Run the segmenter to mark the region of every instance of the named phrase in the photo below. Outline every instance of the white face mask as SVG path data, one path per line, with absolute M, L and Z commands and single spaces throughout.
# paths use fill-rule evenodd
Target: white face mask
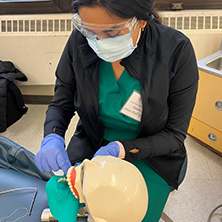
M 120 36 L 112 38 L 107 38 L 100 40 L 87 38 L 88 43 L 90 46 L 98 56 L 99 57 L 104 60 L 108 62 L 114 62 L 127 57 L 128 56 L 137 48 L 137 44 L 140 38 L 141 32 L 141 28 L 140 30 L 137 41 L 135 47 L 133 44 L 132 38 L 130 33 Z

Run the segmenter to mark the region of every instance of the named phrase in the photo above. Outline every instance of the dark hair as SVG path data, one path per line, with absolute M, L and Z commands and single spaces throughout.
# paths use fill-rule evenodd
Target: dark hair
M 161 23 L 161 20 L 155 8 L 154 9 L 154 4 L 153 0 L 74 0 L 72 4 L 73 12 L 77 13 L 80 7 L 83 6 L 100 6 L 106 9 L 121 18 L 128 19 L 134 17 L 135 17 L 142 20 L 149 21 L 153 20 L 158 23 Z

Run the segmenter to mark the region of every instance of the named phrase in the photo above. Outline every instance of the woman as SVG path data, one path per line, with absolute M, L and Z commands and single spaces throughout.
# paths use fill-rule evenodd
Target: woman
M 194 52 L 189 39 L 179 32 L 158 23 L 158 18 L 154 12 L 152 0 L 120 0 L 75 0 L 73 4 L 74 12 L 73 21 L 76 27 L 69 39 L 63 53 L 56 72 L 57 77 L 54 97 L 47 112 L 41 149 L 35 157 L 35 161 L 40 170 L 46 171 L 62 169 L 65 173 L 72 164 L 97 155 L 109 155 L 122 158 L 133 163 L 142 173 L 147 185 L 149 196 L 149 203 L 147 213 L 142 221 L 146 222 L 150 221 L 154 222 L 159 220 L 170 191 L 177 188 L 185 175 L 186 151 L 184 145 L 184 141 L 195 101 L 198 81 L 198 74 Z M 75 111 L 81 117 L 76 130 L 67 148 L 68 156 L 65 149 L 64 134 Z

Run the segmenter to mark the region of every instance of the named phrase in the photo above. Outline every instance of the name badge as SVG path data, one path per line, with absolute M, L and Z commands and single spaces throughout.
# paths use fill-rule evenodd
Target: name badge
M 134 90 L 130 97 L 129 98 L 123 106 L 119 112 L 135 120 L 140 122 L 141 121 L 142 111 L 142 102 L 140 93 Z

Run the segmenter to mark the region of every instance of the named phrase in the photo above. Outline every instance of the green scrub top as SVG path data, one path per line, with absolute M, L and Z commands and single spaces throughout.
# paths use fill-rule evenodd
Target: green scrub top
M 99 112 L 99 118 L 103 123 L 105 130 L 104 135 L 104 139 L 107 141 L 123 140 L 128 139 L 133 139 L 137 137 L 138 133 L 139 125 L 139 121 L 133 119 L 119 112 L 121 109 L 132 94 L 134 90 L 141 92 L 142 86 L 139 81 L 132 77 L 128 75 L 127 71 L 125 69 L 117 82 L 113 70 L 111 63 L 102 60 L 100 64 L 99 75 L 99 103 L 100 107 Z

